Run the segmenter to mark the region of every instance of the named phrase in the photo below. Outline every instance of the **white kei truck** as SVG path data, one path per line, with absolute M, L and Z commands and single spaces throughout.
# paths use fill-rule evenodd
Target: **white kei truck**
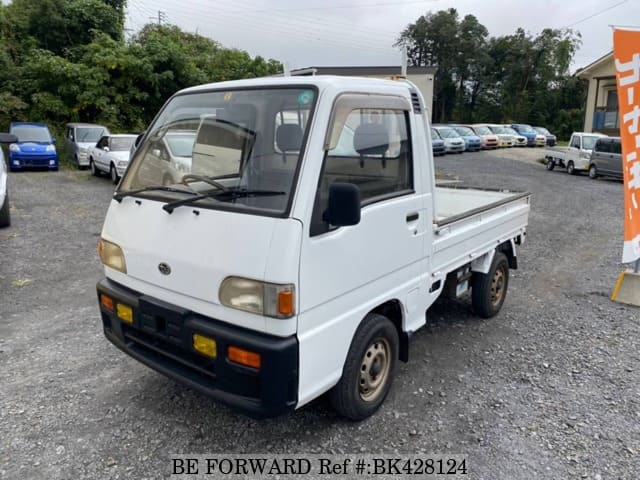
M 98 248 L 106 276 L 96 286 L 105 336 L 118 348 L 153 369 L 254 418 L 276 416 L 299 408 L 327 391 L 338 414 L 356 421 L 374 414 L 389 392 L 398 361 L 409 361 L 409 337 L 426 323 L 426 310 L 442 294 L 461 296 L 470 291 L 473 309 L 486 319 L 498 313 L 506 296 L 510 268 L 517 268 L 516 247 L 525 240 L 531 194 L 436 186 L 428 117 L 420 91 L 408 81 L 323 76 L 267 78 L 217 83 L 184 89 L 170 98 L 144 134 L 108 208 Z M 185 145 L 167 139 L 189 139 L 190 167 L 178 180 L 165 174 L 177 150 L 185 157 Z
M 575 175 L 581 172 L 588 172 L 591 164 L 591 154 L 597 140 L 607 136 L 599 133 L 574 132 L 571 136 L 568 147 L 555 147 L 545 150 L 545 158 L 547 170 L 552 171 L 557 166 L 565 168 L 568 174 Z

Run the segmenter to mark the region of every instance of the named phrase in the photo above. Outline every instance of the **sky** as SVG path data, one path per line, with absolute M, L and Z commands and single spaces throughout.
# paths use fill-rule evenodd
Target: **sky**
M 250 55 L 277 59 L 292 69 L 316 66 L 401 65 L 401 53 L 392 46 L 402 30 L 427 12 L 455 8 L 461 17 L 471 13 L 487 28 L 491 37 L 512 34 L 519 26 L 535 35 L 545 28 L 558 28 L 569 27 L 582 33 L 582 45 L 573 60 L 572 72 L 591 63 L 612 49 L 612 25 L 640 28 L 640 0 L 367 0 L 305 0 L 188 0 L 182 3 L 171 0 L 128 0 L 126 26 L 130 35 L 149 22 L 161 22 L 176 25 L 185 31 L 194 32 L 217 41 L 224 46 L 246 50 Z

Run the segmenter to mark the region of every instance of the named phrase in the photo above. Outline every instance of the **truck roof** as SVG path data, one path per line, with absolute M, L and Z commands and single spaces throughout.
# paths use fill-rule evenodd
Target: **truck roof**
M 383 89 L 388 93 L 390 88 L 395 89 L 406 94 L 407 90 L 412 84 L 404 80 L 396 80 L 361 77 L 354 77 L 322 75 L 312 76 L 274 77 L 264 77 L 251 79 L 237 80 L 205 84 L 184 89 L 178 92 L 179 94 L 210 90 L 214 89 L 218 90 L 257 87 L 288 86 L 315 86 L 321 89 L 332 87 L 338 90 L 355 90 L 374 91 L 378 89 Z

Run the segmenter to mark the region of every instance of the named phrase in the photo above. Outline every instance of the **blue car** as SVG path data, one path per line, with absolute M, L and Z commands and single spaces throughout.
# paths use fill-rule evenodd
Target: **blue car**
M 16 136 L 19 141 L 10 145 L 9 150 L 9 167 L 12 171 L 30 168 L 47 168 L 51 170 L 58 170 L 59 163 L 55 145 L 55 141 L 46 125 L 42 123 L 20 122 L 12 122 L 10 128 L 10 133 Z
M 450 126 L 462 137 L 465 142 L 465 151 L 480 151 L 482 147 L 482 141 L 481 137 L 477 135 L 471 128 L 465 126 L 455 125 Z
M 512 124 L 511 127 L 519 134 L 527 139 L 527 146 L 536 146 L 536 138 L 538 134 L 530 125 L 522 124 Z

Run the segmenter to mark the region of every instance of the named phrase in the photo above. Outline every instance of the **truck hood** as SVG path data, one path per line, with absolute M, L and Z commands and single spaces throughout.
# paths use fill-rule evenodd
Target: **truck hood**
M 277 218 L 207 209 L 190 206 L 177 207 L 170 215 L 162 209 L 163 202 L 135 197 L 125 197 L 120 204 L 113 199 L 108 211 L 102 233 L 103 238 L 120 246 L 124 253 L 127 272 L 126 276 L 107 269 L 107 276 L 126 284 L 129 278 L 134 280 L 128 286 L 148 294 L 158 293 L 158 288 L 211 304 L 219 305 L 219 286 L 227 276 L 236 276 L 278 283 L 297 283 L 299 255 L 302 227 L 298 220 Z M 159 267 L 162 262 L 170 268 L 170 274 L 162 274 Z

